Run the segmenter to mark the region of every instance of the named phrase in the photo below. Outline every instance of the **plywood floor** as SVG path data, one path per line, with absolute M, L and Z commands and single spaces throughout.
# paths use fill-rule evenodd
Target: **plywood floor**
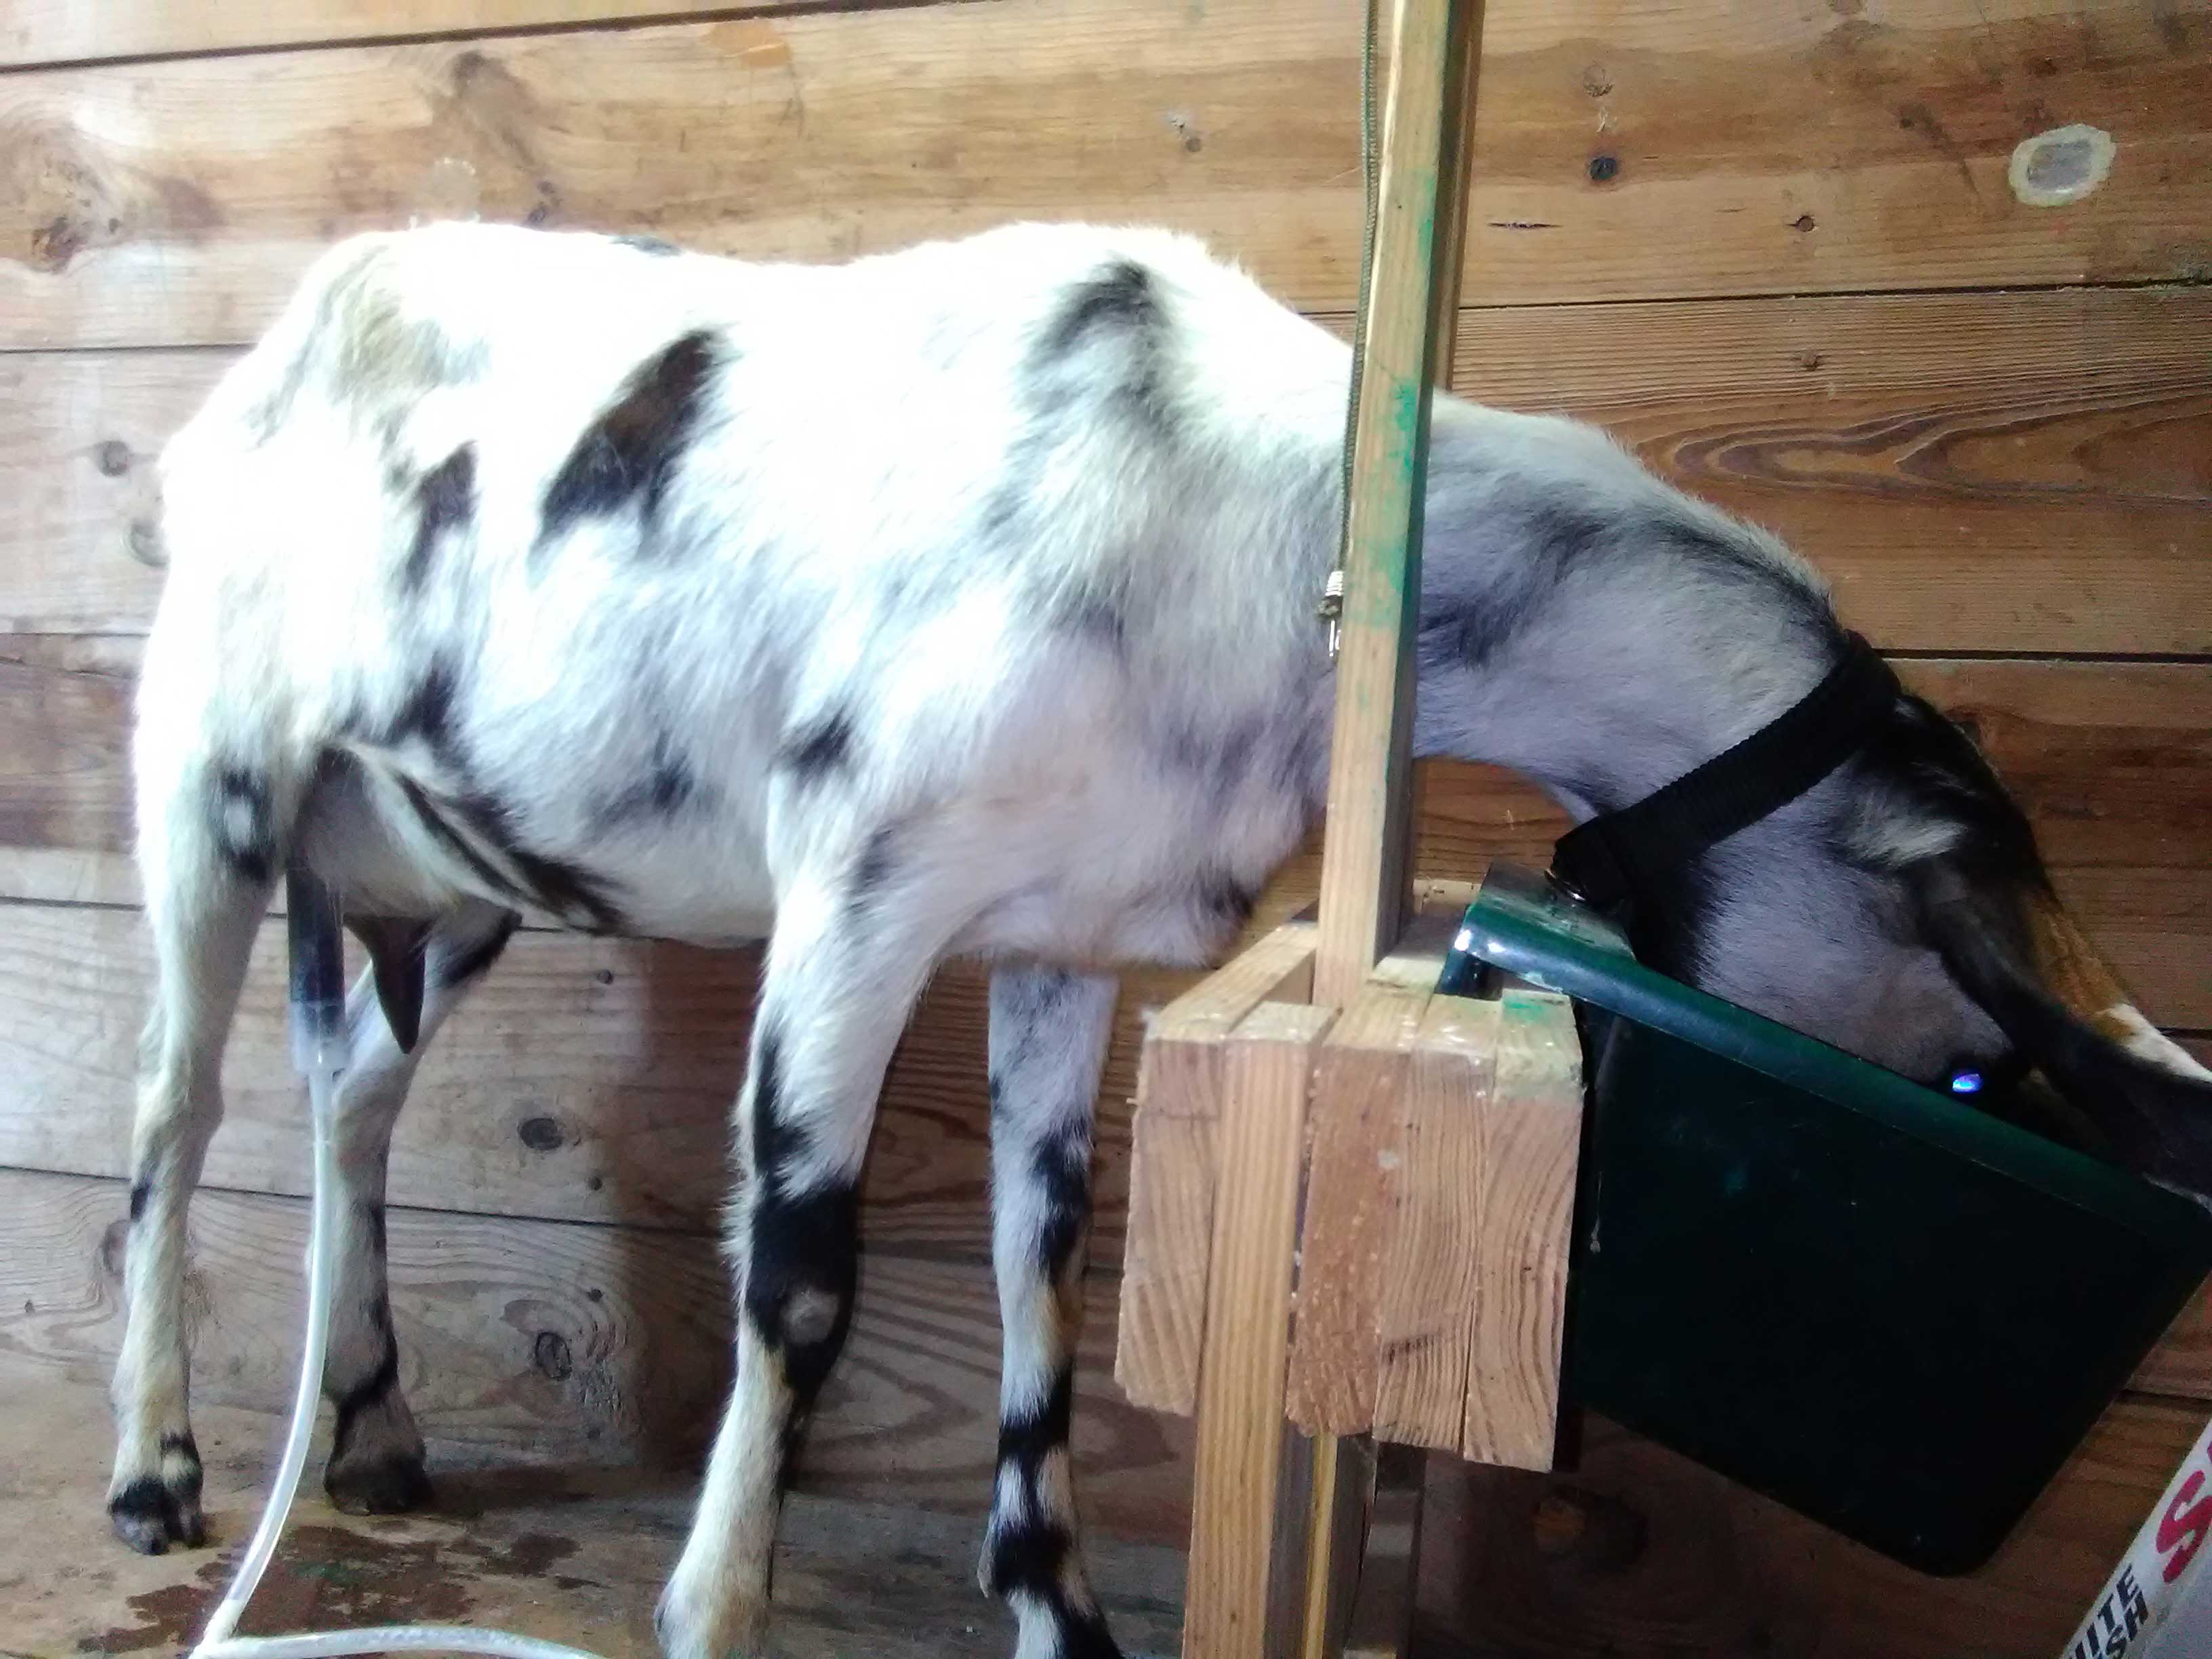
M 415 1517 L 343 1516 L 320 1501 L 318 1455 L 277 1558 L 246 1621 L 245 1632 L 264 1634 L 409 1621 L 481 1624 L 566 1642 L 612 1659 L 653 1659 L 651 1606 L 680 1546 L 692 1496 L 688 1477 L 626 1470 L 455 1465 L 454 1455 L 434 1446 L 434 1511 Z M 280 1425 L 260 1413 L 209 1408 L 196 1413 L 196 1432 L 207 1467 L 210 1547 L 143 1559 L 112 1540 L 100 1504 L 110 1442 L 104 1391 L 94 1384 L 0 1381 L 0 1659 L 79 1659 L 82 1655 L 175 1654 L 196 1638 L 255 1520 Z M 776 1570 L 775 1651 L 791 1659 L 904 1658 L 1008 1650 L 1012 1623 L 974 1584 L 981 1517 L 800 1497 L 787 1510 Z M 1093 1540 L 1094 1578 L 1126 1650 L 1135 1655 L 1177 1651 L 1184 1564 L 1178 1551 Z

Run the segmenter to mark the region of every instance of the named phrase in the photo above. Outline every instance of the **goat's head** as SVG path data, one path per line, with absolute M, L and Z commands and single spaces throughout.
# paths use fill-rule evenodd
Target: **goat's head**
M 1694 983 L 1935 1086 L 1975 1086 L 1980 1105 L 2077 1140 L 2154 1179 L 2212 1200 L 2212 1076 L 2142 1017 L 2055 896 L 2027 821 L 1967 734 L 1924 701 L 1904 695 L 1854 760 L 1798 803 L 1716 849 L 1638 919 L 1638 953 Z

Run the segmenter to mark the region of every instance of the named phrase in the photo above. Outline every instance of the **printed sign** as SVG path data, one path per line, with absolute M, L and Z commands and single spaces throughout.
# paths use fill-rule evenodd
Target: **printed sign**
M 2120 1659 L 2126 1655 L 2151 1659 L 2166 1646 L 2151 1639 L 2179 1608 L 2195 1577 L 2191 1571 L 2212 1536 L 2212 1424 L 2207 1425 L 2064 1653 L 2064 1659 Z

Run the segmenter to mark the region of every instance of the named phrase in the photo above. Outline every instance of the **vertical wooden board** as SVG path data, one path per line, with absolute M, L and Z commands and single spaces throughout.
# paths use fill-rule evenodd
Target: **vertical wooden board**
M 1201 1374 L 1184 1651 L 1190 1659 L 1258 1659 L 1285 1650 L 1289 1632 L 1270 1628 L 1270 1581 L 1285 1425 L 1283 1403 L 1305 1116 L 1315 1046 L 1334 1017 L 1331 1010 L 1307 1005 L 1264 1004 L 1252 1012 L 1225 1044 L 1220 1124 L 1222 1165 L 1208 1290 L 1208 1310 Z
M 1378 1317 L 1378 1375 L 1374 1430 L 1378 1438 L 1455 1452 L 1462 1443 L 1473 1340 L 1480 1315 L 1480 1296 L 1487 1265 L 1481 1255 L 1483 1208 L 1487 1194 L 1485 1136 L 1491 1128 L 1500 1027 L 1499 1002 L 1437 995 L 1429 1003 L 1415 1040 L 1406 1103 L 1402 1177 L 1387 1245 Z
M 1298 1292 L 1289 1386 L 1289 1408 L 1292 1420 L 1311 1433 L 1363 1434 L 1373 1425 L 1376 1395 L 1376 1321 L 1383 1261 L 1403 1157 L 1401 1109 L 1409 1075 L 1411 1044 L 1430 995 L 1424 990 L 1376 984 L 1363 990 L 1346 1010 L 1319 1052 L 1313 1098 L 1307 1194 L 1301 1240 Z
M 1115 1375 L 1133 1404 L 1187 1414 L 1195 1409 L 1213 1227 L 1217 1130 L 1224 1080 L 1224 1040 L 1254 1008 L 1267 1000 L 1303 1000 L 1311 988 L 1314 930 L 1309 923 L 1288 923 L 1276 927 L 1172 1001 L 1153 1022 L 1142 1049 L 1132 1138 L 1127 1217 Z
M 1127 1229 L 1114 1375 L 1133 1405 L 1187 1415 L 1197 1408 L 1200 1350 L 1206 1314 L 1206 1279 L 1212 1249 L 1217 1124 L 1210 1116 L 1175 1115 L 1150 1109 L 1141 1097 L 1132 1131 Z
M 1484 1141 L 1485 1165 L 1477 1252 L 1482 1280 L 1468 1382 L 1463 1454 L 1478 1461 L 1531 1469 L 1551 1468 L 1559 1406 L 1559 1370 L 1570 1246 L 1583 1106 L 1581 1048 L 1569 1001 L 1549 993 L 1513 990 L 1503 995 L 1493 1095 Z

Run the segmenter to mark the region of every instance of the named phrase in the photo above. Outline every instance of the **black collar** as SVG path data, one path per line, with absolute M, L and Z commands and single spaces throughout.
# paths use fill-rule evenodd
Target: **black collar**
M 1863 747 L 1875 723 L 1891 710 L 1902 690 L 1893 672 L 1862 636 L 1848 634 L 1843 660 L 1820 684 L 1768 725 L 1640 800 L 1582 823 L 1555 843 L 1551 874 L 1569 892 L 1602 910 L 1614 910 L 1638 897 L 1662 891 L 1671 873 L 1689 860 L 1806 793 Z

